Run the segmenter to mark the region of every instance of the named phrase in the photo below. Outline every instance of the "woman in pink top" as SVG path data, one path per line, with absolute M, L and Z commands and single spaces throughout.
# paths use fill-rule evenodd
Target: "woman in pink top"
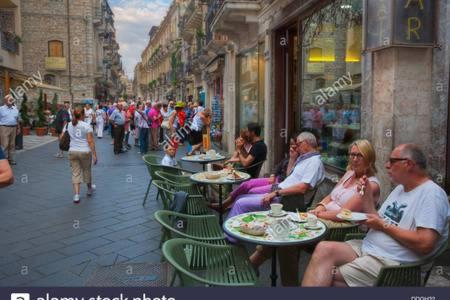
M 317 204 L 316 208 L 309 212 L 314 214 L 321 219 L 334 222 L 325 222 L 331 227 L 336 226 L 335 222 L 343 221 L 335 216 L 343 209 L 346 209 L 357 212 L 362 211 L 362 201 L 361 196 L 357 190 L 357 183 L 362 176 L 367 176 L 374 194 L 374 199 L 378 202 L 380 191 L 380 184 L 378 180 L 375 176 L 376 172 L 375 162 L 376 158 L 374 149 L 368 140 L 358 140 L 351 144 L 349 151 L 349 163 L 347 167 L 347 171 L 329 195 Z

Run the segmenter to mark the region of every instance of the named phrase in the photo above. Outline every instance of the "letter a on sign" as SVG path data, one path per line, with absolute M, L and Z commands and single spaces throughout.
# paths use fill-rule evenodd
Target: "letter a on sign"
M 423 0 L 407 0 L 407 2 L 405 6 L 405 8 L 409 8 L 412 3 L 412 2 L 417 3 L 418 3 L 421 10 L 424 10 L 424 5 Z

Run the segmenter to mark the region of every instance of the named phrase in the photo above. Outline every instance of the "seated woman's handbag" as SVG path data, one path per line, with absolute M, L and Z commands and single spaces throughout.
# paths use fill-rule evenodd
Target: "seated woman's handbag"
M 68 130 L 68 123 L 66 126 L 66 130 L 65 130 L 63 135 L 59 143 L 59 147 L 61 151 L 69 151 L 70 145 L 70 136 Z

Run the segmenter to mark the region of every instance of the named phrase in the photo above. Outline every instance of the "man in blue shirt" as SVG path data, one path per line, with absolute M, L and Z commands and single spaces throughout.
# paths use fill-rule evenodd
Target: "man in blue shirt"
M 119 101 L 116 108 L 112 113 L 109 119 L 113 127 L 114 143 L 114 154 L 118 155 L 119 153 L 123 153 L 122 146 L 122 145 L 124 138 L 125 120 L 126 120 L 124 111 L 123 110 L 123 104 Z
M 14 98 L 8 94 L 5 98 L 5 104 L 2 106 L 0 106 L 0 145 L 4 150 L 6 159 L 8 159 L 11 165 L 15 165 L 16 163 L 13 158 L 13 156 L 15 149 L 15 141 L 16 137 L 20 132 L 19 122 L 18 121 L 19 117 L 19 113 L 17 109 L 14 104 Z

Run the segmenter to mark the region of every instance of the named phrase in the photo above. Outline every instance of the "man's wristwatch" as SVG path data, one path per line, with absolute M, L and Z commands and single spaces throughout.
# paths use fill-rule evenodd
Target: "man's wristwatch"
M 281 190 L 277 189 L 275 192 L 276 197 L 279 197 L 280 195 L 279 191 Z

